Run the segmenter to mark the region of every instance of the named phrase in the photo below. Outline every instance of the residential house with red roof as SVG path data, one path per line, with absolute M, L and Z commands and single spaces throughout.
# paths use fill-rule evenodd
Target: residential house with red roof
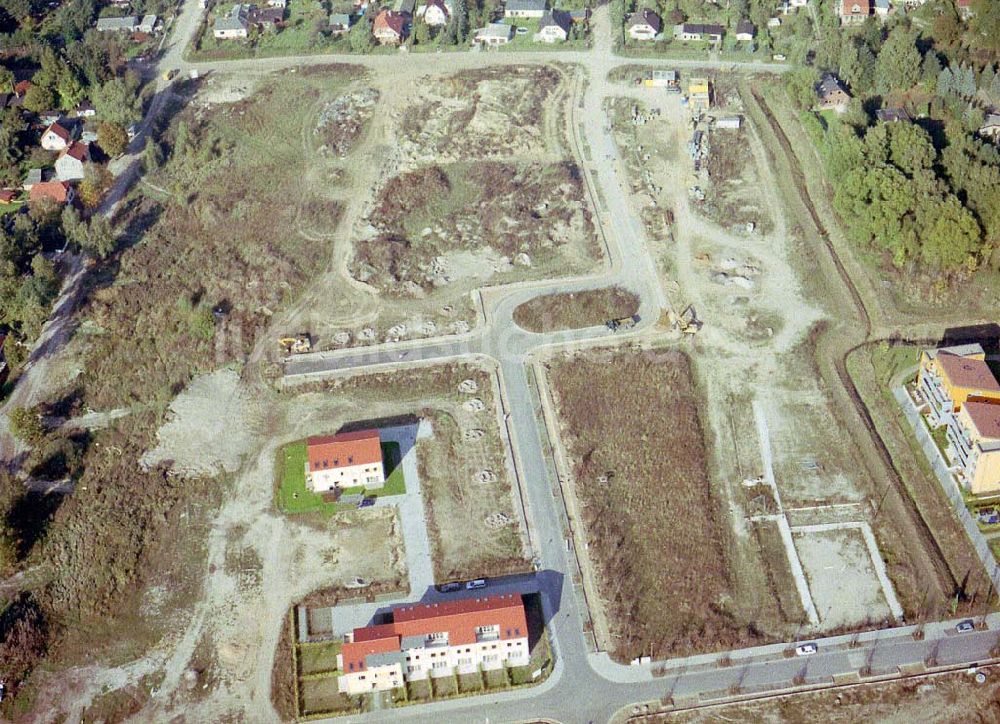
M 310 437 L 307 441 L 306 487 L 316 493 L 362 486 L 369 490 L 381 487 L 385 484 L 385 476 L 379 430 L 368 429 L 359 431 L 332 435 Z
M 870 0 L 840 0 L 839 5 L 839 10 L 840 20 L 842 25 L 856 24 L 863 23 L 870 16 L 872 12 Z
M 82 142 L 72 141 L 68 147 L 60 154 L 55 163 L 56 178 L 61 181 L 80 180 L 84 178 L 84 166 L 90 159 L 89 145 Z
M 341 692 L 353 695 L 395 688 L 415 680 L 527 665 L 530 659 L 527 621 L 522 597 L 516 593 L 427 604 L 403 605 L 392 612 L 392 622 L 358 629 L 347 635 L 338 658 L 338 685 Z
M 377 15 L 373 23 L 372 32 L 375 39 L 382 45 L 398 45 L 405 39 L 408 31 L 410 18 L 407 14 L 389 10 L 382 10 Z
M 29 193 L 29 202 L 34 203 L 46 199 L 50 199 L 60 204 L 66 204 L 72 202 L 74 195 L 74 191 L 68 182 L 62 181 L 50 181 L 38 183 L 33 185 Z
M 71 132 L 57 122 L 54 122 L 41 134 L 40 144 L 42 148 L 49 151 L 61 151 L 67 148 L 73 140 L 73 136 Z

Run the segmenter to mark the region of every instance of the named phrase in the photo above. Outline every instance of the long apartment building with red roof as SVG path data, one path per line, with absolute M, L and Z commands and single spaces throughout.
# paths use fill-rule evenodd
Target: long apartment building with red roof
M 528 664 L 530 657 L 527 621 L 522 597 L 516 593 L 436 603 L 405 605 L 393 610 L 392 622 L 355 629 L 347 635 L 338 658 L 339 691 L 353 695 L 402 687 L 405 681 L 421 680 L 431 676 L 447 676 Z

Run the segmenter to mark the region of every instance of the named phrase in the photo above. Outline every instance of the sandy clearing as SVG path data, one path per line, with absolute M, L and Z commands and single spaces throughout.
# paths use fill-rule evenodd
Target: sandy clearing
M 809 583 L 811 593 L 823 628 L 829 629 L 869 622 L 877 622 L 890 618 L 890 612 L 862 536 L 856 529 L 793 534 L 793 538 Z

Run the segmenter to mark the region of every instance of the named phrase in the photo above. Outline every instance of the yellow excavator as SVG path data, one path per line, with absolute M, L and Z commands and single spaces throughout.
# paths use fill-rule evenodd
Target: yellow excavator
M 285 354 L 301 354 L 311 351 L 312 347 L 312 343 L 310 335 L 306 334 L 301 334 L 296 336 L 281 338 L 278 341 L 279 346 Z
M 695 334 L 701 329 L 703 325 L 702 321 L 698 319 L 694 308 L 692 304 L 688 304 L 679 315 L 674 313 L 672 310 L 668 310 L 668 320 L 673 327 L 686 334 Z

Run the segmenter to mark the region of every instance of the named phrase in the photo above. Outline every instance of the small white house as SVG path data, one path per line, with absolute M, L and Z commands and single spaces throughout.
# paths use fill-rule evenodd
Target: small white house
M 451 13 L 450 2 L 445 2 L 445 0 L 429 0 L 418 10 L 418 14 L 428 26 L 435 27 L 440 27 L 445 25 L 449 22 Z
M 742 20 L 737 24 L 735 36 L 737 41 L 746 42 L 752 41 L 756 34 L 756 28 L 749 20 Z
M 728 130 L 739 130 L 741 124 L 741 120 L 740 116 L 727 116 L 718 118 L 715 122 L 715 126 L 717 129 Z
M 267 0 L 268 7 L 274 8 L 285 9 L 287 6 L 287 0 Z
M 477 30 L 473 42 L 481 45 L 492 46 L 506 45 L 512 40 L 512 26 L 500 23 L 490 23 L 485 27 Z
M 546 11 L 539 23 L 539 32 L 535 34 L 534 39 L 537 42 L 553 43 L 558 42 L 564 42 L 568 39 L 571 25 L 571 20 L 567 14 L 559 11 Z
M 61 151 L 67 148 L 73 139 L 72 133 L 58 123 L 52 123 L 43 133 L 40 140 L 40 144 L 43 149 L 50 151 Z
M 213 28 L 213 36 L 217 39 L 236 39 L 247 38 L 249 25 L 247 18 L 247 13 L 242 4 L 238 4 L 232 8 L 229 14 L 222 16 L 216 18 Z
M 626 17 L 626 27 L 630 37 L 636 40 L 653 40 L 659 34 L 662 24 L 660 16 L 648 8 L 641 11 L 631 14 Z
M 78 142 L 74 142 L 60 154 L 54 165 L 57 180 L 64 181 L 82 180 L 84 176 L 84 164 L 90 160 L 89 147 L 85 144 Z
M 137 28 L 139 31 L 148 34 L 152 34 L 156 29 L 158 21 L 158 17 L 154 14 L 144 15 Z

